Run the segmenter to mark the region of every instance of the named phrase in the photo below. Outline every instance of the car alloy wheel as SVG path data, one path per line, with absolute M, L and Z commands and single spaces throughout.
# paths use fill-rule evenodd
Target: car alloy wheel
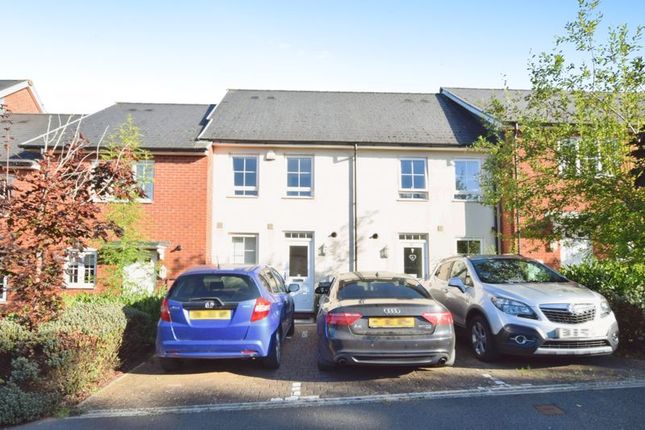
M 486 329 L 480 321 L 476 321 L 472 327 L 472 342 L 475 353 L 479 356 L 486 355 L 487 341 Z

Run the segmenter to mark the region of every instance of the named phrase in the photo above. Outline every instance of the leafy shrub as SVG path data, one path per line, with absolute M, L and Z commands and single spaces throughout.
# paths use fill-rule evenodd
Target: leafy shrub
M 594 260 L 575 266 L 562 267 L 562 273 L 569 278 L 583 285 L 604 295 L 610 303 L 618 321 L 621 334 L 621 346 L 636 352 L 645 353 L 645 264 L 641 263 L 628 264 L 611 260 L 597 261 Z
M 0 320 L 0 357 L 3 363 L 0 367 L 0 425 L 17 423 L 36 418 L 50 412 L 62 401 L 72 400 L 88 392 L 110 372 L 118 367 L 124 358 L 141 351 L 148 344 L 151 321 L 147 314 L 119 303 L 78 303 L 69 304 L 57 320 L 45 323 L 32 332 L 9 320 Z
M 9 383 L 4 385 L 0 385 L 0 425 L 7 425 L 18 424 L 25 421 L 33 420 L 50 413 L 55 409 L 58 399 L 55 394 L 50 393 L 26 392 L 22 390 L 19 386 L 13 383 Z

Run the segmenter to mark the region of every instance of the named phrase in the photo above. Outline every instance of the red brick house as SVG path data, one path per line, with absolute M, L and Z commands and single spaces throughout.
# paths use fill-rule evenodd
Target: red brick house
M 148 179 L 141 183 L 146 195 L 141 201 L 144 211 L 143 229 L 148 241 L 141 246 L 149 250 L 150 264 L 132 268 L 131 275 L 151 289 L 160 282 L 172 282 L 176 275 L 190 266 L 209 263 L 210 197 L 210 169 L 211 151 L 208 143 L 197 141 L 213 105 L 126 103 L 118 103 L 88 116 L 44 114 L 10 114 L 8 119 L 11 123 L 10 132 L 13 139 L 8 153 L 0 153 L 3 159 L 10 159 L 11 180 L 19 180 L 19 170 L 33 168 L 44 143 L 43 136 L 68 122 L 75 128 L 80 121 L 80 132 L 94 144 L 99 142 L 104 133 L 109 134 L 115 131 L 131 116 L 141 132 L 141 146 L 152 154 L 152 159 L 137 163 L 135 174 Z M 66 272 L 66 288 L 70 291 L 94 291 L 99 289 L 103 268 L 99 265 L 96 250 L 88 250 L 78 261 L 70 262 Z M 163 268 L 156 272 L 155 267 Z
M 0 80 L 0 105 L 4 105 L 7 110 L 16 113 L 40 113 L 44 111 L 43 106 L 30 80 Z
M 576 264 L 593 253 L 591 242 L 586 240 L 568 240 L 555 243 L 548 243 L 542 240 L 521 237 L 522 218 L 517 214 L 500 211 L 500 232 L 503 238 L 501 242 L 501 253 L 518 252 L 526 256 L 540 260 L 552 266 L 558 267 L 562 265 Z M 465 109 L 485 123 L 494 123 L 501 124 L 512 133 L 517 123 L 517 118 L 495 118 L 488 112 L 493 101 L 505 102 L 510 100 L 518 109 L 524 109 L 527 104 L 526 100 L 531 90 L 488 89 L 470 88 L 441 88 L 441 93 Z

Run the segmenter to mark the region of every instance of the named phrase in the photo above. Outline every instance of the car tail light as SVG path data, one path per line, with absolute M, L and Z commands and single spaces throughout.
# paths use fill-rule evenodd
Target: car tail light
M 351 325 L 363 316 L 359 313 L 328 313 L 326 316 L 326 321 L 328 325 L 347 325 L 347 326 Z
M 451 312 L 438 312 L 436 313 L 423 313 L 422 316 L 429 322 L 435 326 L 448 325 L 453 325 L 453 320 Z
M 269 314 L 271 306 L 271 302 L 270 302 L 262 297 L 258 297 L 256 301 L 251 318 L 251 322 L 256 321 L 266 318 Z
M 160 311 L 160 318 L 162 321 L 171 322 L 171 318 L 169 308 L 167 297 L 162 300 Z

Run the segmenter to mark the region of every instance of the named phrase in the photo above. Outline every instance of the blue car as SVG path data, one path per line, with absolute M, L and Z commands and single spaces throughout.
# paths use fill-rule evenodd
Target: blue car
M 298 290 L 299 286 L 295 283 L 286 288 L 282 277 L 270 266 L 255 266 L 222 269 L 211 267 L 196 267 L 181 274 L 175 281 L 162 302 L 156 341 L 156 354 L 164 371 L 174 371 L 181 365 L 182 359 L 207 359 L 258 358 L 266 368 L 277 369 L 280 365 L 282 339 L 294 333 L 294 301 L 290 294 Z

